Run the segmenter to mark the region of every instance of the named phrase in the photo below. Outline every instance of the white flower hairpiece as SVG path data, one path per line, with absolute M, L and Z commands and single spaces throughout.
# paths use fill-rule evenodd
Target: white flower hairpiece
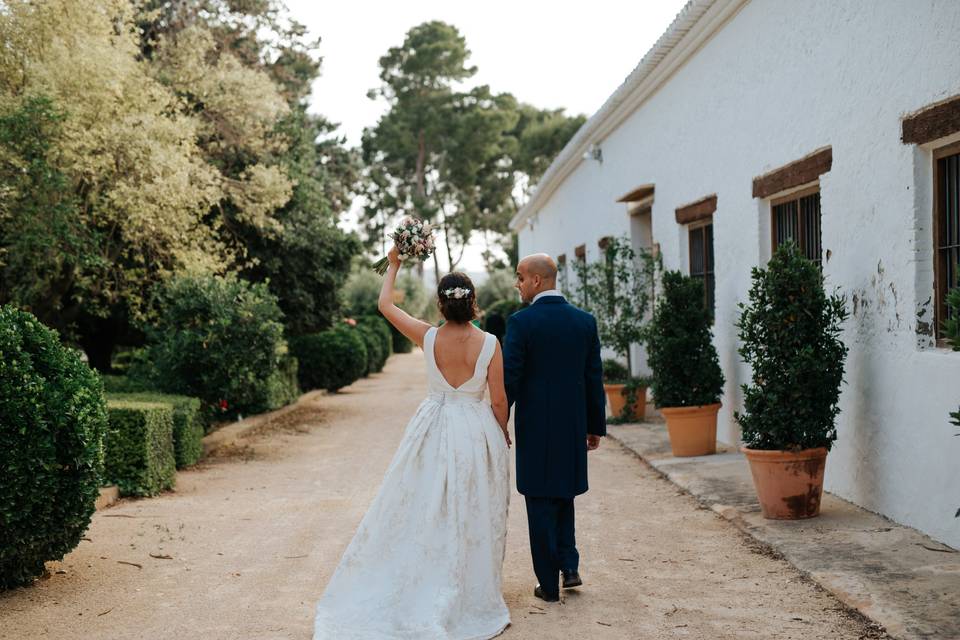
M 456 288 L 447 289 L 443 291 L 446 297 L 450 298 L 461 299 L 467 297 L 471 292 L 471 290 L 467 288 L 456 287 Z

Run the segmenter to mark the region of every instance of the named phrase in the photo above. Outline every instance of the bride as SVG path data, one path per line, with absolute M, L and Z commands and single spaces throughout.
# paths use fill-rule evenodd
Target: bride
M 379 298 L 379 310 L 398 330 L 423 348 L 430 391 L 410 420 L 380 488 L 351 541 L 316 608 L 314 640 L 351 639 L 483 640 L 500 634 L 511 621 L 500 591 L 509 497 L 508 408 L 504 387 L 502 353 L 495 337 L 472 326 L 477 311 L 475 289 L 466 274 L 450 273 L 438 285 L 438 306 L 446 321 L 439 329 L 410 316 L 393 304 L 393 288 L 400 264 L 396 246 L 389 253 L 389 267 Z M 489 387 L 490 404 L 483 401 Z

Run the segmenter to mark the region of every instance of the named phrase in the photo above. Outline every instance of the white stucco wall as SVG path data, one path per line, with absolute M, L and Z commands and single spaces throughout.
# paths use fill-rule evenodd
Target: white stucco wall
M 925 305 L 932 294 L 932 152 L 900 142 L 902 115 L 960 92 L 960 1 L 882 0 L 867 2 L 756 0 L 747 4 L 633 114 L 602 142 L 603 162 L 582 161 L 520 231 L 520 255 L 537 251 L 573 256 L 574 246 L 586 243 L 589 258 L 596 257 L 599 237 L 629 233 L 630 221 L 618 197 L 643 183 L 654 183 L 653 232 L 667 267 L 688 271 L 686 228 L 675 223 L 674 208 L 714 192 L 719 198 L 713 221 L 717 279 L 715 340 L 727 380 L 719 433 L 724 442 L 737 443 L 739 431 L 731 413 L 740 403 L 739 385 L 750 378 L 736 351 L 737 303 L 746 299 L 751 266 L 765 262 L 770 253 L 769 202 L 751 197 L 752 178 L 826 145 L 833 146 L 833 170 L 821 176 L 822 236 L 826 280 L 849 296 L 852 314 L 844 338 L 850 347 L 837 442 L 828 460 L 826 487 L 834 493 L 960 548 L 960 450 L 947 416 L 960 404 L 960 354 L 930 347 L 917 333 L 918 319 L 930 321 Z

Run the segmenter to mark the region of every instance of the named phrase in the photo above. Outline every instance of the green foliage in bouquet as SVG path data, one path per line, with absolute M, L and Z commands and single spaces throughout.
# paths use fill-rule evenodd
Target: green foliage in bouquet
M 752 385 L 743 385 L 745 411 L 734 414 L 742 428 L 742 439 L 748 447 L 764 450 L 800 450 L 818 447 L 830 448 L 836 437 L 835 423 L 847 349 L 841 338 L 842 326 L 848 315 L 845 297 L 837 294 L 825 295 L 822 271 L 803 255 L 794 243 L 786 243 L 778 248 L 766 268 L 753 267 L 749 304 L 740 304 L 741 314 L 738 325 L 741 346 L 738 352 L 753 371 Z
M 56 333 L 43 325 L 31 314 L 7 305 L 0 308 L 0 467 L 3 471 L 3 480 L 0 484 L 0 590 L 27 584 L 44 572 L 44 561 L 61 559 L 77 545 L 89 524 L 99 492 L 103 467 L 102 441 L 107 427 L 107 416 L 101 381 L 82 360 L 78 352 L 64 346 Z

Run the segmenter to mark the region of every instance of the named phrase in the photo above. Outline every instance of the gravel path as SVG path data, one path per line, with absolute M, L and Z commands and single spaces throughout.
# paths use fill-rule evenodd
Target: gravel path
M 244 447 L 178 474 L 177 490 L 152 499 L 128 500 L 95 515 L 85 541 L 61 562 L 48 563 L 51 574 L 31 587 L 0 594 L 0 639 L 105 639 L 310 639 L 313 607 L 380 482 L 407 421 L 426 389 L 422 354 L 418 351 L 392 357 L 384 372 L 282 417 Z M 503 639 L 762 638 L 870 638 L 879 636 L 785 563 L 758 550 L 733 527 L 682 493 L 616 444 L 607 439 L 591 457 L 591 491 L 576 501 L 584 588 L 568 594 L 563 605 L 548 605 L 534 598 L 523 500 L 515 493 L 512 501 L 504 589 L 513 622 Z

